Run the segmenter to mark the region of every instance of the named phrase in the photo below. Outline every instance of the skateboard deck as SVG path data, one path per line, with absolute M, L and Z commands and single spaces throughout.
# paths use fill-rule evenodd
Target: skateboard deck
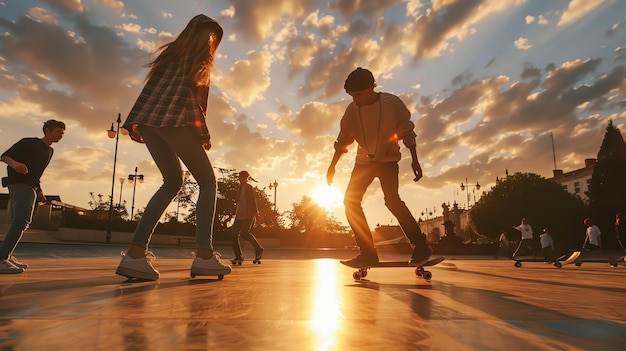
M 424 268 L 425 267 L 433 266 L 445 260 L 445 256 L 440 256 L 442 257 L 433 258 L 421 265 L 416 265 L 411 263 L 407 261 L 383 261 L 378 263 L 374 265 L 360 266 L 354 266 L 341 262 L 345 265 L 354 268 L 359 269 L 353 273 L 353 277 L 356 282 L 366 277 L 369 269 L 374 268 L 395 268 L 410 267 L 415 268 L 415 272 L 416 276 L 421 277 L 427 281 L 430 281 L 432 277 L 432 273 Z
M 517 257 L 511 259 L 515 261 L 515 267 L 522 267 L 522 262 L 545 262 L 552 263 L 552 261 L 548 262 L 545 258 L 537 256 L 515 256 Z M 569 256 L 565 255 L 563 255 L 559 257 L 553 262 L 554 267 L 561 268 L 563 264 L 563 263 L 560 262 L 563 261 Z
M 608 253 L 600 251 L 595 251 L 587 252 L 577 251 L 578 255 L 569 263 L 573 263 L 577 266 L 581 266 L 584 262 L 595 263 L 608 263 L 611 267 L 616 267 L 619 265 L 626 265 L 624 261 L 624 255 L 620 255 L 617 253 Z

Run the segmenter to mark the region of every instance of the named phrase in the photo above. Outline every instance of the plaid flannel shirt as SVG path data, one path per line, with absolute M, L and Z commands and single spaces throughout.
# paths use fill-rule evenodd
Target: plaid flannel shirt
M 185 72 L 192 72 L 192 57 L 186 56 L 179 61 L 157 69 L 146 83 L 123 125 L 130 133 L 132 139 L 139 142 L 144 142 L 137 130 L 137 125 L 145 125 L 155 127 L 184 127 L 189 126 L 194 128 L 202 144 L 210 142 L 210 135 L 205 121 L 209 90 L 209 86 L 197 86 L 192 78 Z

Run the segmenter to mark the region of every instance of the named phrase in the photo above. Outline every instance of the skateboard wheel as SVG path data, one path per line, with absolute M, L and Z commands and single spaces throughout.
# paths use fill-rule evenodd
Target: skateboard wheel
M 578 268 L 579 267 L 582 265 L 582 262 L 575 262 L 575 264 Z
M 422 277 L 423 273 L 423 268 L 419 267 L 415 269 L 415 272 L 416 276 L 421 277 Z
M 366 277 L 368 273 L 367 270 L 364 270 L 360 271 L 360 274 L 361 278 L 365 278 Z
M 562 264 L 559 262 L 555 262 L 554 265 L 555 267 L 560 268 L 562 267 Z
M 218 280 L 222 280 L 224 277 L 224 275 L 218 275 Z
M 197 277 L 196 276 L 196 274 L 194 273 L 190 273 L 190 277 L 193 278 Z
M 359 281 L 361 278 L 361 272 L 357 271 L 353 273 L 353 278 L 355 281 Z
M 522 267 L 522 263 L 521 262 L 517 262 L 513 265 L 515 265 L 515 267 Z
M 432 277 L 432 273 L 429 271 L 424 271 L 423 273 L 423 277 L 426 281 L 430 281 Z

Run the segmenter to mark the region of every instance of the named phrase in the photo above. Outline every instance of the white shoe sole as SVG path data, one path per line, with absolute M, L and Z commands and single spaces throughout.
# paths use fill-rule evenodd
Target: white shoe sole
M 156 280 L 159 279 L 159 274 L 147 273 L 148 272 L 139 271 L 131 269 L 124 267 L 118 267 L 116 271 L 116 274 L 132 279 L 152 280 Z

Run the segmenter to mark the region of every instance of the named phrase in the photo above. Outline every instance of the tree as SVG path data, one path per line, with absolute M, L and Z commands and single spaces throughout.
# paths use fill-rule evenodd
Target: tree
M 536 239 L 543 228 L 548 228 L 553 236 L 556 246 L 561 250 L 569 248 L 580 248 L 584 235 L 584 226 L 581 219 L 584 212 L 584 204 L 581 199 L 569 193 L 557 183 L 532 173 L 517 173 L 502 181 L 485 194 L 469 212 L 470 226 L 480 234 L 496 239 L 503 230 L 511 234 L 520 235 L 512 226 L 520 223 L 521 218 L 525 217 L 533 228 Z
M 594 218 L 594 222 L 599 226 L 603 233 L 612 233 L 612 229 L 614 225 L 614 220 L 616 212 L 626 212 L 626 144 L 618 128 L 614 127 L 612 121 L 609 121 L 600 149 L 597 155 L 597 162 L 594 167 L 587 195 L 589 197 L 590 215 Z M 603 235 L 603 239 L 613 238 L 613 235 Z M 609 246 L 616 243 L 611 242 Z
M 293 203 L 293 210 L 288 212 L 287 216 L 291 223 L 291 228 L 297 230 L 302 233 L 309 234 L 313 233 L 342 234 L 346 234 L 348 231 L 347 227 L 342 225 L 333 217 L 328 215 L 329 214 L 310 197 L 305 195 L 301 199 L 300 203 Z

